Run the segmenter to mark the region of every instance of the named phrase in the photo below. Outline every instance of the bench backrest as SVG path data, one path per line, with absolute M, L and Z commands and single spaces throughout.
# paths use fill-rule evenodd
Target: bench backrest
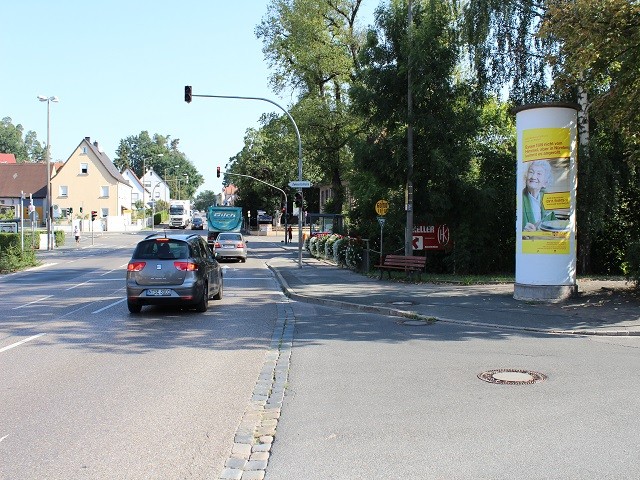
M 417 267 L 424 268 L 426 264 L 426 257 L 422 256 L 413 256 L 391 255 L 385 255 L 383 261 L 383 265 L 387 266 L 412 267 Z

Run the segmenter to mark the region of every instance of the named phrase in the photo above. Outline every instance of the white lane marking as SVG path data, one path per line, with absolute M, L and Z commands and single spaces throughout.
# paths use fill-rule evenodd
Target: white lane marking
M 51 297 L 54 295 L 49 295 L 36 300 L 35 300 L 26 304 L 21 305 L 16 307 L 13 307 L 14 311 L 16 309 L 18 309 L 34 304 Z
M 109 278 L 107 279 L 96 279 L 88 280 L 84 282 L 77 284 L 67 288 L 66 291 L 72 290 L 81 286 L 82 286 L 93 283 L 94 282 L 103 282 L 116 281 L 121 282 L 124 280 L 121 278 Z
M 6 439 L 6 437 L 7 439 L 9 435 L 6 435 L 0 438 L 0 443 Z
M 123 302 L 126 301 L 126 298 L 124 298 L 112 304 L 106 306 L 98 310 L 91 312 L 93 314 L 99 313 L 110 308 Z
M 40 337 L 46 335 L 46 333 L 42 333 L 35 335 L 15 343 L 7 346 L 0 349 L 0 353 L 1 353 L 8 350 L 28 342 Z M 3 439 L 6 438 L 5 436 Z
M 269 276 L 255 277 L 250 277 L 252 278 L 246 277 L 233 277 L 225 276 L 223 281 L 231 281 L 240 280 L 244 281 L 251 280 L 257 280 L 255 281 L 269 279 L 273 278 Z

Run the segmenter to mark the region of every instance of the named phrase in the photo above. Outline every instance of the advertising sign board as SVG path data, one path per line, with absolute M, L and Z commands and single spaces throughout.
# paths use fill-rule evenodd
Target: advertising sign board
M 441 225 L 418 225 L 414 226 L 413 235 L 413 250 L 443 250 L 449 247 L 451 240 L 449 227 L 443 224 Z

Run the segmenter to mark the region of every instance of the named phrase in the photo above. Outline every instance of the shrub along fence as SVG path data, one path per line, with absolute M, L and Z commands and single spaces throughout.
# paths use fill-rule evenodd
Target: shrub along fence
M 304 247 L 312 256 L 330 261 L 342 268 L 348 268 L 354 270 L 359 270 L 368 269 L 369 265 L 365 265 L 365 245 L 364 241 L 358 238 L 334 234 L 321 234 L 305 239 Z

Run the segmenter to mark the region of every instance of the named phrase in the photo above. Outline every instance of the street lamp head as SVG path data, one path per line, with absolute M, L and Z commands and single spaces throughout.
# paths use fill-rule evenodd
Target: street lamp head
M 44 102 L 49 102 L 47 101 L 55 102 L 59 102 L 59 100 L 57 96 L 53 96 L 49 97 L 41 95 L 40 95 L 37 97 L 39 101 Z

